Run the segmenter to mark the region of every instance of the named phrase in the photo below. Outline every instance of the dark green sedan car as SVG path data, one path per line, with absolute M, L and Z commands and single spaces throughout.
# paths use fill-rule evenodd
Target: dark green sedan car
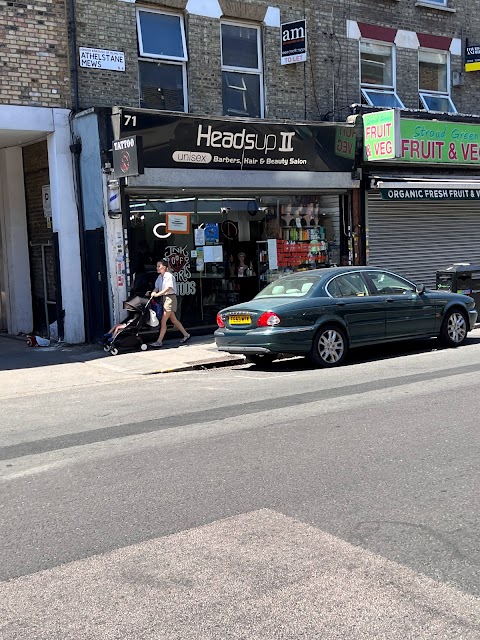
M 270 284 L 249 302 L 229 307 L 220 311 L 217 317 L 218 328 L 214 335 L 219 350 L 237 354 L 245 354 L 250 361 L 257 363 L 272 361 L 280 354 L 293 354 L 309 356 L 319 367 L 331 367 L 343 364 L 349 348 L 403 340 L 437 337 L 447 346 L 456 347 L 464 344 L 468 332 L 474 327 L 477 317 L 474 300 L 468 296 L 440 291 L 427 290 L 388 270 L 366 267 L 338 267 L 294 273 L 280 278 Z

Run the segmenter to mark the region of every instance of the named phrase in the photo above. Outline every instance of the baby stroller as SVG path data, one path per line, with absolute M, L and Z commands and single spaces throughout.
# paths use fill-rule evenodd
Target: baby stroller
M 139 347 L 142 350 L 147 350 L 147 342 L 152 342 L 156 339 L 158 332 L 159 321 L 155 311 L 151 308 L 152 304 L 152 298 L 148 299 L 136 295 L 133 299 L 123 302 L 123 308 L 129 311 L 129 317 L 121 324 L 125 325 L 118 332 L 116 336 L 112 338 L 107 334 L 104 341 L 104 351 L 108 352 L 112 355 L 117 355 L 120 350 L 131 350 Z

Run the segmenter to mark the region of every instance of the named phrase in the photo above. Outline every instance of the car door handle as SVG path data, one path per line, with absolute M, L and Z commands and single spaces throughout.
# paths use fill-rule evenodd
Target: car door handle
M 385 301 L 386 303 L 390 303 L 394 302 L 394 299 L 392 298 L 386 298 Z
M 344 302 L 338 302 L 337 301 L 336 306 L 345 306 L 346 303 Z

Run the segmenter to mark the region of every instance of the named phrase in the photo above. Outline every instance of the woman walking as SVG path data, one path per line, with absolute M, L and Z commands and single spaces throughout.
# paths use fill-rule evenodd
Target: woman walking
M 175 327 L 182 333 L 183 337 L 179 342 L 184 343 L 190 339 L 190 334 L 188 334 L 183 326 L 177 318 L 175 314 L 177 310 L 177 287 L 174 275 L 167 270 L 167 263 L 162 260 L 157 263 L 157 272 L 163 279 L 162 289 L 154 295 L 159 297 L 164 296 L 163 312 L 160 331 L 157 342 L 151 343 L 151 347 L 163 347 L 163 341 L 166 331 L 167 320 L 170 319 Z

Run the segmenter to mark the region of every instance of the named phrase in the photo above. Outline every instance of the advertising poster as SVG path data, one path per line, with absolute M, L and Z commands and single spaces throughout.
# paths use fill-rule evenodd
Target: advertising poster
M 172 213 L 166 212 L 166 227 L 167 233 L 180 234 L 190 234 L 190 213 Z

